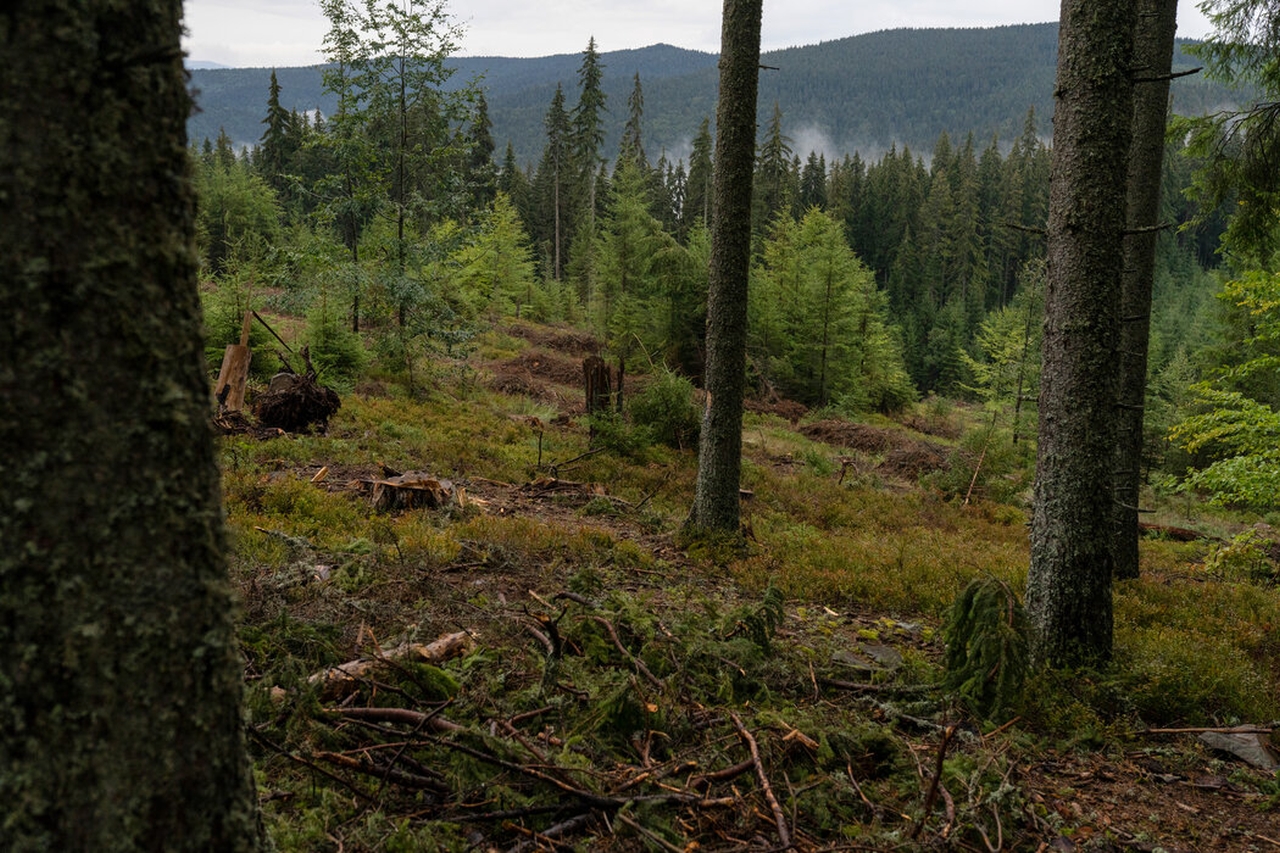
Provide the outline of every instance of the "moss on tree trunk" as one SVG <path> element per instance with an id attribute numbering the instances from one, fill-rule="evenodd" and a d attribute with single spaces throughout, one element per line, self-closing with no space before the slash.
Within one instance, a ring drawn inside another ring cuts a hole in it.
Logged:
<path id="1" fill-rule="evenodd" d="M 34 0 L 0 11 L 0 401 L 0 796 L 7 814 L 0 824 L 0 848 L 8 850 L 84 850 L 251 851 L 262 845 L 240 714 L 241 664 L 235 638 L 196 289 L 194 202 L 188 172 L 185 123 L 190 107 L 179 44 L 181 3 L 175 0 L 104 3 Z"/>

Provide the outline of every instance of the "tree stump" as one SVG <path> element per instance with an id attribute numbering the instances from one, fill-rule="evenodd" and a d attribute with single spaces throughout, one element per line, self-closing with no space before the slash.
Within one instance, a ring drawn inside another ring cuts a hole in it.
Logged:
<path id="1" fill-rule="evenodd" d="M 586 358 L 583 363 L 586 403 L 586 411 L 588 415 L 609 410 L 612 393 L 610 372 L 603 358 L 597 355 L 593 355 Z"/>

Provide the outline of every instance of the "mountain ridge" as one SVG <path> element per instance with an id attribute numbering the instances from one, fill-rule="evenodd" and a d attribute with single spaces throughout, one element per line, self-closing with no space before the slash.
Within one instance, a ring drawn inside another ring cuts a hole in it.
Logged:
<path id="1" fill-rule="evenodd" d="M 1008 143 L 1021 134 L 1029 110 L 1035 109 L 1040 135 L 1049 137 L 1058 25 L 1050 23 L 978 28 L 904 28 L 884 30 L 763 53 L 758 107 L 762 129 L 778 104 L 795 153 L 802 158 L 812 150 L 831 158 L 854 152 L 873 159 L 892 146 L 926 154 L 943 131 L 958 142 L 971 132 L 982 147 L 995 137 Z M 605 154 L 611 158 L 619 140 L 635 73 L 640 75 L 644 96 L 643 135 L 651 161 L 665 152 L 669 160 L 687 158 L 690 142 L 704 117 L 714 121 L 718 55 L 662 44 L 600 53 L 607 104 Z M 568 105 L 575 103 L 581 53 L 532 58 L 451 57 L 456 86 L 478 77 L 486 95 L 499 158 L 510 140 L 521 165 L 536 163 L 545 143 L 543 120 L 557 85 L 563 86 Z M 270 69 L 191 69 L 199 109 L 187 126 L 191 139 L 215 138 L 223 127 L 237 147 L 256 143 L 263 130 Z M 335 100 L 322 92 L 321 66 L 277 68 L 282 104 L 290 110 L 331 112 Z M 1239 98 L 1212 82 L 1186 78 L 1174 82 L 1174 109 L 1195 115 Z M 1185 70 L 1194 63 L 1180 51 L 1174 67 Z"/>

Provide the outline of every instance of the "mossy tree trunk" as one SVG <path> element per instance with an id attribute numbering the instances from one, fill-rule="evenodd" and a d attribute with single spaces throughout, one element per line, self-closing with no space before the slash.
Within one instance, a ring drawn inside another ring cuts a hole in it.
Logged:
<path id="1" fill-rule="evenodd" d="M 1108 660 L 1112 647 L 1112 491 L 1118 381 L 1119 300 L 1127 166 L 1133 125 L 1133 83 L 1130 75 L 1135 13 L 1130 0 L 1063 0 L 1061 9 L 1048 232 L 1048 262 L 1037 465 L 1026 607 L 1033 626 L 1033 658 L 1049 665 L 1089 664 Z"/>
<path id="2" fill-rule="evenodd" d="M 190 107 L 179 42 L 182 6 L 179 0 L 136 0 L 124 3 L 29 0 L 0 10 L 0 650 L 0 849 L 13 850 L 122 851 L 254 851 L 263 846 L 240 712 L 242 666 L 235 638 L 197 295 L 193 197 L 188 168 L 185 126 Z"/>
<path id="3" fill-rule="evenodd" d="M 739 534 L 742 421 L 745 383 L 748 278 L 750 258 L 752 188 L 755 154 L 758 80 L 763 0 L 724 0 L 711 233 L 712 240 L 708 300 L 705 385 L 710 397 L 701 431 L 694 503 L 689 518 L 689 528 Z"/>
<path id="4" fill-rule="evenodd" d="M 1127 183 L 1127 220 L 1129 231 L 1125 238 L 1121 297 L 1120 366 L 1117 450 L 1115 468 L 1114 572 L 1117 578 L 1139 577 L 1139 502 L 1143 440 L 1143 419 L 1146 387 L 1151 305 L 1160 210 L 1160 197 L 1172 58 L 1176 28 L 1177 0 L 1136 0 L 1137 21 L 1132 72 L 1136 81 L 1134 93 L 1134 128 Z"/>

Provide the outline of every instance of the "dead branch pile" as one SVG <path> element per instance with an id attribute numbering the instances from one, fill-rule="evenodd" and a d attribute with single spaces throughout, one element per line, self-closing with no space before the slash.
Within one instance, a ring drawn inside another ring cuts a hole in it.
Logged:
<path id="1" fill-rule="evenodd" d="M 415 665 L 439 662 L 473 650 L 470 634 L 445 635 L 429 645 L 404 643 L 389 651 L 321 670 L 308 679 L 328 705 L 314 723 L 328 730 L 314 741 L 325 748 L 278 745 L 262 732 L 253 732 L 259 745 L 342 784 L 357 800 L 389 808 L 412 803 L 416 820 L 468 825 L 480 848 L 519 853 L 577 843 L 595 844 L 612 835 L 624 844 L 659 849 L 693 849 L 670 841 L 718 840 L 725 850 L 762 845 L 776 849 L 816 850 L 818 845 L 780 805 L 792 787 L 786 765 L 813 767 L 819 742 L 779 720 L 754 726 L 740 715 L 681 701 L 678 674 L 657 674 L 632 649 L 634 628 L 602 614 L 588 598 L 566 591 L 558 616 L 523 610 L 526 631 L 547 654 L 548 673 L 556 673 L 555 661 L 583 657 L 586 643 L 604 642 L 592 655 L 601 657 L 602 680 L 593 687 L 550 674 L 543 705 L 464 720 L 466 705 L 414 700 Z M 596 732 L 563 729 L 566 713 L 594 709 Z M 462 784 L 450 767 L 467 767 L 487 780 L 482 785 Z M 831 766 L 837 775 L 860 766 L 855 755 L 843 755 Z M 533 599 L 551 610 L 557 606 L 535 594 Z M 651 817 L 663 814 L 661 829 Z"/>

